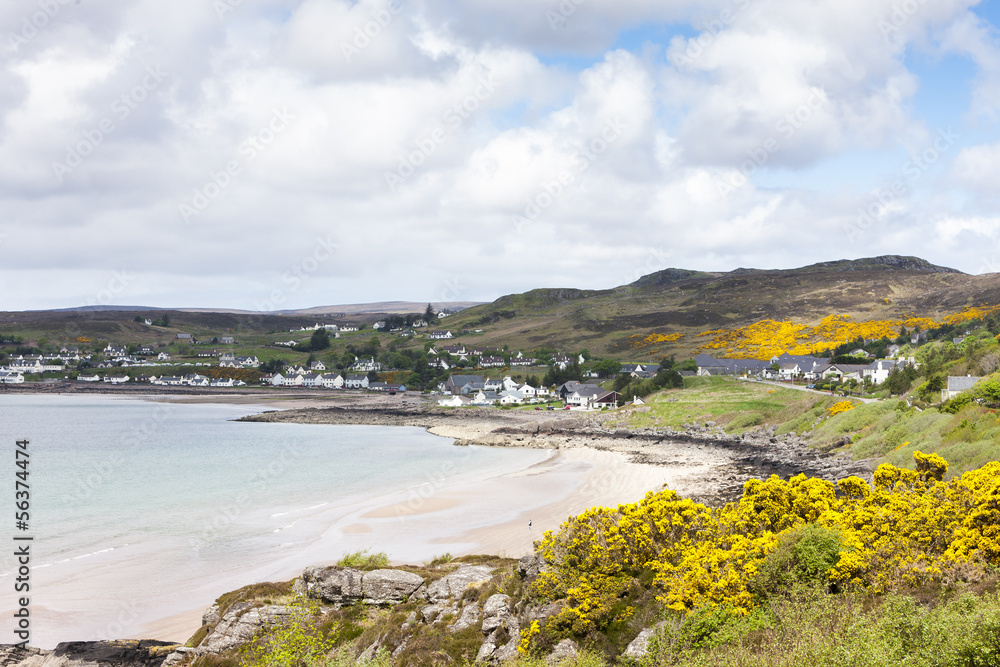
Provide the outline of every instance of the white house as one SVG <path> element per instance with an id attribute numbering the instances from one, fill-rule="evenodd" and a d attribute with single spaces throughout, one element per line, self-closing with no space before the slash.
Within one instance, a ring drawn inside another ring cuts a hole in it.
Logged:
<path id="1" fill-rule="evenodd" d="M 318 374 L 314 373 L 310 373 L 302 376 L 302 386 L 314 388 L 323 386 L 322 376 Z"/>
<path id="2" fill-rule="evenodd" d="M 230 378 L 218 378 L 211 380 L 210 385 L 212 387 L 234 387 L 234 380 Z"/>
<path id="3" fill-rule="evenodd" d="M 377 372 L 382 370 L 382 364 L 376 361 L 372 358 L 365 360 L 356 359 L 355 363 L 351 365 L 350 370 L 359 373 Z"/>
<path id="4" fill-rule="evenodd" d="M 324 374 L 322 377 L 322 386 L 331 389 L 339 389 L 344 387 L 344 378 L 338 374 Z"/>
<path id="5" fill-rule="evenodd" d="M 328 369 L 323 362 L 319 360 L 315 360 L 311 362 L 310 361 L 309 370 L 315 372 L 324 371 Z"/>
<path id="6" fill-rule="evenodd" d="M 186 375 L 184 379 L 184 384 L 194 387 L 206 387 L 210 386 L 210 381 L 207 377 L 196 374 Z"/>
<path id="7" fill-rule="evenodd" d="M 349 374 L 344 382 L 344 386 L 349 389 L 367 389 L 369 385 L 369 380 L 367 375 L 355 374 Z"/>
<path id="8" fill-rule="evenodd" d="M 429 334 L 429 338 L 434 339 L 451 339 L 454 337 L 451 331 L 433 331 Z"/>
<path id="9" fill-rule="evenodd" d="M 171 361 L 171 355 L 167 352 L 160 352 L 157 357 L 158 362 L 159 361 Z"/>
<path id="10" fill-rule="evenodd" d="M 79 375 L 77 379 L 84 382 L 97 382 L 101 381 L 101 377 L 95 373 L 91 375 Z"/>
<path id="11" fill-rule="evenodd" d="M 537 390 L 527 383 L 516 388 L 526 400 L 532 400 L 536 399 L 538 394 Z"/>
<path id="12" fill-rule="evenodd" d="M 889 374 L 900 362 L 892 360 L 877 360 L 871 364 L 868 368 L 863 371 L 863 377 L 870 377 L 873 384 L 881 384 L 887 379 Z"/>
<path id="13" fill-rule="evenodd" d="M 106 376 L 103 381 L 106 383 L 115 384 L 124 384 L 130 380 L 130 376 Z"/>
<path id="14" fill-rule="evenodd" d="M 19 384 L 24 382 L 24 378 L 22 374 L 12 371 L 5 371 L 0 371 L 0 384 Z"/>
<path id="15" fill-rule="evenodd" d="M 524 396 L 519 392 L 515 390 L 509 390 L 502 393 L 499 401 L 501 405 L 519 405 L 524 403 Z"/>
<path id="16" fill-rule="evenodd" d="M 963 392 L 973 388 L 978 381 L 983 378 L 969 375 L 968 375 L 966 376 L 949 376 L 947 382 L 947 387 L 942 392 L 942 399 L 947 400 L 953 398 Z"/>
<path id="17" fill-rule="evenodd" d="M 356 332 L 360 329 L 355 325 L 343 325 L 345 326 L 341 326 L 340 331 L 343 332 Z"/>
<path id="18" fill-rule="evenodd" d="M 274 386 L 283 386 L 285 378 L 281 373 L 275 373 L 270 379 L 270 383 Z"/>

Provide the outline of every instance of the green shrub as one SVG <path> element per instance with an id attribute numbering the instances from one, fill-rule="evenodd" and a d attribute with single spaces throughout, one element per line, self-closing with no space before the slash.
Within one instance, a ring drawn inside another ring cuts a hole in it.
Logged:
<path id="1" fill-rule="evenodd" d="M 389 558 L 387 554 L 382 552 L 371 554 L 366 549 L 345 554 L 336 564 L 343 567 L 349 567 L 361 569 L 375 569 L 387 567 L 389 563 Z"/>
<path id="2" fill-rule="evenodd" d="M 758 595 L 764 597 L 804 586 L 810 587 L 825 586 L 828 580 L 828 572 L 839 560 L 842 541 L 842 536 L 837 530 L 814 524 L 807 524 L 782 536 L 778 544 L 759 566 L 758 573 L 748 588 Z"/>

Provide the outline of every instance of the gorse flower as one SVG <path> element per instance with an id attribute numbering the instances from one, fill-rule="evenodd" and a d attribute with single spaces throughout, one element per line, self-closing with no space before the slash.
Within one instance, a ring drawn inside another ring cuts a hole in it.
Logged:
<path id="1" fill-rule="evenodd" d="M 716 510 L 683 498 L 671 489 L 649 494 L 641 501 L 612 508 L 593 508 L 566 521 L 557 532 L 546 531 L 538 548 L 548 567 L 532 585 L 532 593 L 542 600 L 566 600 L 563 610 L 538 629 L 534 625 L 523 634 L 521 645 L 526 652 L 538 632 L 553 636 L 583 635 L 626 619 L 631 609 L 620 602 L 638 577 L 649 572 L 659 601 L 667 608 L 683 611 L 722 605 L 736 613 L 747 613 L 757 604 L 752 585 L 766 559 L 787 534 L 815 525 L 838 537 L 841 547 L 825 577 L 830 585 L 859 587 L 877 594 L 898 585 L 940 580 L 950 571 L 973 565 L 1000 566 L 1000 461 L 945 482 L 948 465 L 939 455 L 914 452 L 915 471 L 884 464 L 874 472 L 874 486 L 855 476 L 833 483 L 799 474 L 786 481 L 776 477 L 746 482 L 741 499 Z"/>

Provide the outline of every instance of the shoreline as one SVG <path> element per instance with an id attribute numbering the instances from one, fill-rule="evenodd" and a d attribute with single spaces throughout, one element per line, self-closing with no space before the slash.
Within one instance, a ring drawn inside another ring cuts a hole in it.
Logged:
<path id="1" fill-rule="evenodd" d="M 514 470 L 492 470 L 470 476 L 458 488 L 438 489 L 414 511 L 401 511 L 408 499 L 403 493 L 364 497 L 351 511 L 338 516 L 318 514 L 310 518 L 316 524 L 326 521 L 323 532 L 302 550 L 254 565 L 251 583 L 293 579 L 308 565 L 332 564 L 349 548 L 384 540 L 374 551 L 387 551 L 395 564 L 421 561 L 393 551 L 395 544 L 413 549 L 414 532 L 423 531 L 420 543 L 438 545 L 456 555 L 487 554 L 518 556 L 529 554 L 545 530 L 554 530 L 569 517 L 597 505 L 610 506 L 639 500 L 647 493 L 667 486 L 685 497 L 712 504 L 723 504 L 741 492 L 744 480 L 774 472 L 784 475 L 804 472 L 823 477 L 843 477 L 847 473 L 864 475 L 866 464 L 822 454 L 788 438 L 733 436 L 701 426 L 675 432 L 671 429 L 608 430 L 600 425 L 601 413 L 483 409 L 439 409 L 417 393 L 405 399 L 365 393 L 291 392 L 254 391 L 240 394 L 190 392 L 128 392 L 122 399 L 183 404 L 230 404 L 264 411 L 232 420 L 242 422 L 419 427 L 436 436 L 452 439 L 458 447 L 467 445 L 547 450 L 547 457 Z M 184 605 L 172 604 L 164 617 L 145 621 L 128 636 L 166 638 L 183 642 L 200 628 L 203 609 L 184 609 Z M 519 494 L 526 490 L 545 496 L 530 506 L 518 507 Z M 60 395 L 118 394 L 115 389 L 99 392 L 74 392 Z M 216 597 L 234 588 L 214 592 Z"/>

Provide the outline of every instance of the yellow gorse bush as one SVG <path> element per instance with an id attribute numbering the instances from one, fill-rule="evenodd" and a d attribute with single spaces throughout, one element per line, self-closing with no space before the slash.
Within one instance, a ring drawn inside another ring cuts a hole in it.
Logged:
<path id="1" fill-rule="evenodd" d="M 940 456 L 915 452 L 916 471 L 885 464 L 876 469 L 873 486 L 855 476 L 834 483 L 800 474 L 786 481 L 774 476 L 765 481 L 749 480 L 740 499 L 715 510 L 666 490 L 649 494 L 641 501 L 612 508 L 594 508 L 567 520 L 557 532 L 546 531 L 538 547 L 548 566 L 532 585 L 532 593 L 543 600 L 565 600 L 565 605 L 544 630 L 551 635 L 583 635 L 625 619 L 632 610 L 619 603 L 638 577 L 651 574 L 658 600 L 670 609 L 689 611 L 702 606 L 726 605 L 737 613 L 746 613 L 756 604 L 750 586 L 761 565 L 784 534 L 812 523 L 836 530 L 842 541 L 838 562 L 827 572 L 828 582 L 882 592 L 900 584 L 938 580 L 963 564 L 1000 566 L 1000 461 L 943 482 L 948 466 Z"/>
<path id="2" fill-rule="evenodd" d="M 852 321 L 849 316 L 833 314 L 826 317 L 815 326 L 765 319 L 741 328 L 712 330 L 700 333 L 697 337 L 710 337 L 709 341 L 700 345 L 698 349 L 714 351 L 736 358 L 755 358 L 766 359 L 787 352 L 794 355 L 810 354 L 860 338 L 869 339 L 896 338 L 902 326 L 912 330 L 918 327 L 924 330 L 941 326 L 934 319 L 923 317 L 912 317 L 894 320 L 873 320 L 861 322 Z M 971 307 L 943 318 L 944 323 L 954 324 L 973 319 L 981 319 L 1000 310 L 1000 306 L 987 307 Z"/>
<path id="3" fill-rule="evenodd" d="M 853 409 L 854 404 L 847 400 L 834 403 L 827 411 L 827 416 L 832 417 L 836 415 Z"/>

